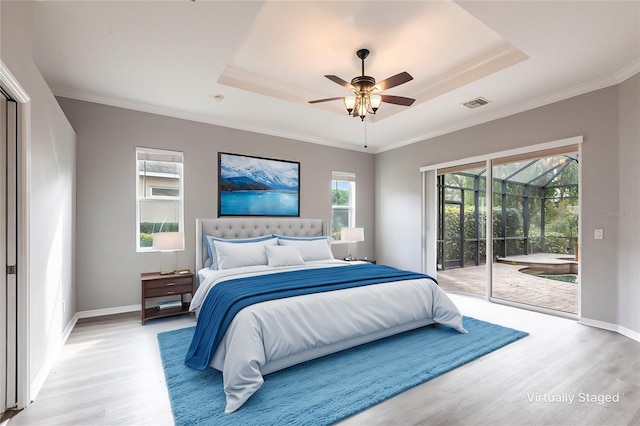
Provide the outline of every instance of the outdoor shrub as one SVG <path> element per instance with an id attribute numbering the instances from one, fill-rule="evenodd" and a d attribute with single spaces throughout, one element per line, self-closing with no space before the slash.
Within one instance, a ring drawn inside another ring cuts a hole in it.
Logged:
<path id="1" fill-rule="evenodd" d="M 153 234 L 159 232 L 179 232 L 179 224 L 175 222 L 168 223 L 168 222 L 163 223 L 151 222 L 141 222 L 140 225 L 140 247 L 152 247 L 153 243 Z"/>
<path id="2" fill-rule="evenodd" d="M 551 231 L 553 232 L 546 232 L 544 242 L 544 251 L 547 253 L 574 254 L 574 247 L 575 239 L 567 236 L 561 233 Z"/>
<path id="3" fill-rule="evenodd" d="M 575 239 L 572 234 L 571 226 L 577 221 L 575 216 L 569 212 L 553 221 L 545 233 L 544 246 L 544 251 L 550 253 L 573 254 Z M 460 234 L 460 211 L 457 205 L 445 205 L 445 236 L 455 239 L 446 243 L 444 256 L 446 260 L 455 260 L 460 259 L 462 255 L 458 238 Z M 494 243 L 494 252 L 496 256 L 525 254 L 525 239 L 509 240 L 504 244 L 500 241 L 502 212 L 501 207 L 495 207 L 492 216 L 495 242 Z M 475 242 L 471 241 L 476 239 L 475 210 L 473 206 L 465 206 L 463 214 L 463 231 L 466 242 L 464 248 L 464 255 L 465 263 L 475 262 Z M 506 208 L 506 237 L 524 236 L 523 220 L 517 208 Z M 543 249 L 541 239 L 536 238 L 529 241 L 531 252 L 539 252 Z M 485 259 L 485 244 L 480 244 L 479 251 L 479 260 Z M 483 213 L 479 213 L 479 228 L 484 229 L 485 218 Z M 484 231 L 479 231 L 477 235 L 484 235 Z"/>
<path id="4" fill-rule="evenodd" d="M 464 237 L 467 241 L 464 250 L 464 258 L 468 261 L 475 258 L 475 243 L 467 240 L 476 240 L 475 208 L 472 206 L 465 206 L 463 214 L 463 227 Z M 452 238 L 457 238 L 460 234 L 460 220 L 459 216 L 460 212 L 459 207 L 454 205 L 445 205 L 445 236 Z M 517 208 L 506 208 L 506 224 L 507 236 L 523 235 L 522 225 L 523 221 Z M 460 244 L 456 241 L 448 241 L 445 247 L 445 260 L 451 260 L 460 259 Z M 498 207 L 493 209 L 493 217 L 494 237 L 498 237 L 501 232 L 501 226 L 502 209 Z M 524 254 L 524 241 L 511 241 L 507 247 L 510 254 Z M 479 256 L 480 262 L 486 256 L 486 244 L 480 244 L 479 251 Z M 485 226 L 485 215 L 481 211 L 478 216 L 478 226 L 482 228 Z M 484 232 L 479 230 L 478 235 L 484 235 Z M 501 251 L 495 254 L 502 255 Z"/>
<path id="5" fill-rule="evenodd" d="M 511 237 L 523 235 L 522 229 L 523 221 L 519 211 L 515 208 L 506 208 L 506 233 L 504 236 Z M 502 210 L 499 206 L 493 209 L 493 221 L 494 237 L 502 236 L 501 233 L 501 224 Z"/>
<path id="6" fill-rule="evenodd" d="M 140 247 L 152 247 L 153 243 L 153 234 L 145 233 L 140 233 Z"/>
<path id="7" fill-rule="evenodd" d="M 163 223 L 153 222 L 140 222 L 140 233 L 152 234 L 159 232 L 177 232 L 179 231 L 178 227 L 178 223 L 174 222 L 167 222 Z"/>

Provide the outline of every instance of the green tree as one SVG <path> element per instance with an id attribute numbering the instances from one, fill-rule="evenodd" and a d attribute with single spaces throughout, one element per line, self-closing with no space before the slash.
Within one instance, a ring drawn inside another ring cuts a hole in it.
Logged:
<path id="1" fill-rule="evenodd" d="M 349 190 L 333 189 L 332 192 L 332 205 L 337 205 L 341 206 L 348 205 L 349 203 Z"/>

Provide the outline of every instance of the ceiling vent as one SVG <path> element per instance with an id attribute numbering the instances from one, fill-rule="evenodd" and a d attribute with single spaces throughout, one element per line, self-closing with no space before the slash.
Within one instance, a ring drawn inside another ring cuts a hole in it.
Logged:
<path id="1" fill-rule="evenodd" d="M 486 104 L 490 103 L 490 101 L 484 98 L 480 97 L 473 99 L 462 104 L 463 105 L 471 109 L 486 105 Z"/>

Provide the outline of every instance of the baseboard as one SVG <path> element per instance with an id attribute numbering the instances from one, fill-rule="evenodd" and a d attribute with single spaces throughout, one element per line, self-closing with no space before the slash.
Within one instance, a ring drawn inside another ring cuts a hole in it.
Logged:
<path id="1" fill-rule="evenodd" d="M 140 311 L 142 305 L 138 304 L 137 305 L 133 305 L 109 308 L 85 311 L 81 311 L 76 314 L 80 318 L 87 318 L 101 316 L 112 315 L 131 312 Z"/>
<path id="2" fill-rule="evenodd" d="M 619 326 L 619 333 L 636 341 L 640 342 L 640 333 L 622 326 Z"/>
<path id="3" fill-rule="evenodd" d="M 582 317 L 578 322 L 584 325 L 591 326 L 607 330 L 616 332 L 636 341 L 640 342 L 640 332 L 635 331 L 619 325 L 601 321 L 591 319 Z"/>

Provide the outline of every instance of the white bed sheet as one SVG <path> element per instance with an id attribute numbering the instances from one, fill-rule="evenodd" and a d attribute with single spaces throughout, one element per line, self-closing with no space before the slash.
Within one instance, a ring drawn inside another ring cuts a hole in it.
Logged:
<path id="1" fill-rule="evenodd" d="M 368 341 L 370 336 L 384 335 L 385 330 L 395 329 L 404 330 L 436 322 L 463 332 L 462 318 L 457 308 L 444 292 L 430 279 L 403 280 L 393 284 L 379 284 L 262 302 L 245 308 L 237 314 L 212 357 L 210 366 L 222 371 L 226 398 L 225 412 L 229 413 L 238 409 L 264 383 L 263 375 L 282 367 L 270 367 L 289 364 L 281 362 L 320 348 L 339 346 L 350 347 L 349 342 Z M 260 274 L 296 270 L 313 267 L 346 266 L 354 263 L 332 260 L 292 267 L 272 268 L 264 266 L 255 266 L 228 270 L 203 272 L 201 283 L 191 303 L 191 309 L 198 312 L 209 288 L 225 280 Z"/>

